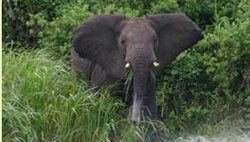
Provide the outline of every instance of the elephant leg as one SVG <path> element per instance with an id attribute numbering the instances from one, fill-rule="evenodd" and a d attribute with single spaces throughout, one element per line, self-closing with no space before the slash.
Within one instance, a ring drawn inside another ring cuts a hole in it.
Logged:
<path id="1" fill-rule="evenodd" d="M 155 92 L 156 86 L 155 87 L 156 83 L 155 76 L 153 72 L 151 72 L 149 77 L 148 79 L 147 92 L 146 96 L 144 100 L 144 116 L 147 117 L 151 118 L 152 119 L 156 119 L 157 117 L 157 109 L 156 100 L 156 96 Z"/>
<path id="2" fill-rule="evenodd" d="M 107 78 L 107 73 L 97 64 L 95 64 L 93 69 L 91 73 L 91 79 L 90 79 L 94 86 L 100 87 L 105 85 L 105 83 L 106 85 L 108 81 Z"/>
<path id="3" fill-rule="evenodd" d="M 104 85 L 111 80 L 107 73 L 99 65 L 94 62 L 91 61 L 86 58 L 83 58 L 78 55 L 73 48 L 72 50 L 71 48 L 70 60 L 71 66 L 73 70 L 77 72 L 82 73 L 86 76 L 88 80 L 90 80 L 93 85 L 99 87 Z"/>
<path id="4" fill-rule="evenodd" d="M 94 86 L 100 87 L 102 86 L 106 86 L 104 85 L 115 83 L 121 80 L 120 78 L 116 78 L 108 74 L 100 65 L 95 63 L 93 66 L 93 69 L 91 71 L 91 77 L 90 79 Z"/>
<path id="5" fill-rule="evenodd" d="M 89 80 L 91 76 L 91 69 L 93 64 L 94 63 L 86 58 L 83 58 L 78 55 L 73 48 L 71 49 L 70 60 L 71 66 L 74 71 L 80 73 L 84 73 L 82 74 L 86 75 L 86 76 Z"/>

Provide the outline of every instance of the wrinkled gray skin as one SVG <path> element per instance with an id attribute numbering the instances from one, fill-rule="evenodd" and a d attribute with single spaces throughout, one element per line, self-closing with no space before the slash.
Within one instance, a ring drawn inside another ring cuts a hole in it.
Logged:
<path id="1" fill-rule="evenodd" d="M 133 106 L 131 120 L 137 122 L 140 120 L 143 106 L 145 106 L 144 114 L 152 119 L 156 118 L 157 108 L 156 104 L 155 87 L 156 83 L 155 78 L 166 66 L 175 59 L 177 55 L 198 42 L 202 37 L 199 27 L 183 14 L 175 13 L 171 14 L 163 14 L 150 16 L 144 19 L 140 18 L 127 19 L 124 15 L 109 15 L 95 16 L 87 20 L 78 27 L 74 33 L 72 40 L 71 63 L 73 69 L 85 73 L 91 82 L 92 82 L 97 86 L 102 86 L 106 84 L 121 80 L 126 78 L 126 73 L 125 64 L 130 62 L 130 67 L 133 72 L 133 89 L 134 93 L 133 100 Z M 152 66 L 154 61 L 156 61 L 161 65 L 158 67 Z"/>

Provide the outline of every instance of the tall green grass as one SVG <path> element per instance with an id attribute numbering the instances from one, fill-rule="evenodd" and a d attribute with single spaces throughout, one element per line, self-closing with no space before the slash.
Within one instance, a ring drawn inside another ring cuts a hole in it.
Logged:
<path id="1" fill-rule="evenodd" d="M 127 142 L 139 140 L 143 142 L 148 125 L 135 126 L 130 124 L 129 117 L 129 108 L 124 108 L 124 104 L 120 101 L 110 96 L 110 88 L 103 88 L 97 92 L 92 88 L 78 75 L 71 71 L 69 65 L 66 64 L 64 60 L 56 59 L 46 50 L 37 50 L 33 51 L 27 51 L 17 52 L 11 51 L 3 53 L 3 141 L 67 141 L 122 141 Z M 146 122 L 147 125 L 153 122 Z"/>
<path id="2" fill-rule="evenodd" d="M 55 60 L 45 51 L 35 51 L 31 52 L 24 52 L 20 54 L 14 52 L 4 53 L 3 56 L 3 140 L 6 141 L 93 141 L 109 139 L 110 133 L 115 130 L 114 125 L 117 120 L 121 120 L 121 116 L 118 115 L 118 111 L 122 104 L 109 96 L 108 90 L 103 90 L 100 92 L 94 93 L 86 83 L 77 78 L 75 74 L 71 72 L 69 68 L 63 61 Z"/>

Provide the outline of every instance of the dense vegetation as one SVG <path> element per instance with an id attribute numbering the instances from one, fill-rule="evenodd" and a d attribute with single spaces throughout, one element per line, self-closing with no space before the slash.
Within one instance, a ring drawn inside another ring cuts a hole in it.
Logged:
<path id="1" fill-rule="evenodd" d="M 115 98 L 109 96 L 110 89 L 106 88 L 94 93 L 93 88 L 89 87 L 83 77 L 79 80 L 79 76 L 70 71 L 68 60 L 70 45 L 70 39 L 73 31 L 81 21 L 95 14 L 122 13 L 130 17 L 138 16 L 143 17 L 149 14 L 158 13 L 184 12 L 203 29 L 204 39 L 192 48 L 178 57 L 176 61 L 169 66 L 158 80 L 157 93 L 161 116 L 164 122 L 153 122 L 158 130 L 166 132 L 172 139 L 184 133 L 201 134 L 218 134 L 222 129 L 210 131 L 215 126 L 225 121 L 250 120 L 250 4 L 249 0 L 236 1 L 232 0 L 146 0 L 142 1 L 128 0 L 64 0 L 58 1 L 46 0 L 42 1 L 18 0 L 3 1 L 3 135 L 3 141 L 84 141 L 135 141 L 144 137 L 146 128 L 142 126 L 135 127 L 130 125 L 127 116 L 129 109 L 123 108 L 124 104 Z"/>

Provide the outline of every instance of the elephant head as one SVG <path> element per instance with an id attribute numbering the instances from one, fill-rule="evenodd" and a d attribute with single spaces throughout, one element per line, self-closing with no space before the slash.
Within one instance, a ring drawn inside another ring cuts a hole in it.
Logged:
<path id="1" fill-rule="evenodd" d="M 122 15 L 109 15 L 95 16 L 87 20 L 77 28 L 73 35 L 72 46 L 76 52 L 80 57 L 89 59 L 89 60 L 98 64 L 108 75 L 121 79 L 125 77 L 125 72 L 129 67 L 133 73 L 133 87 L 134 93 L 132 115 L 131 117 L 132 121 L 137 121 L 140 119 L 140 115 L 143 106 L 147 106 L 149 116 L 155 117 L 156 113 L 155 84 L 155 74 L 157 74 L 168 64 L 173 61 L 178 54 L 195 44 L 199 40 L 202 38 L 201 32 L 198 26 L 183 14 L 175 13 L 171 14 L 167 14 L 153 15 L 146 18 L 136 18 L 128 19 Z"/>

